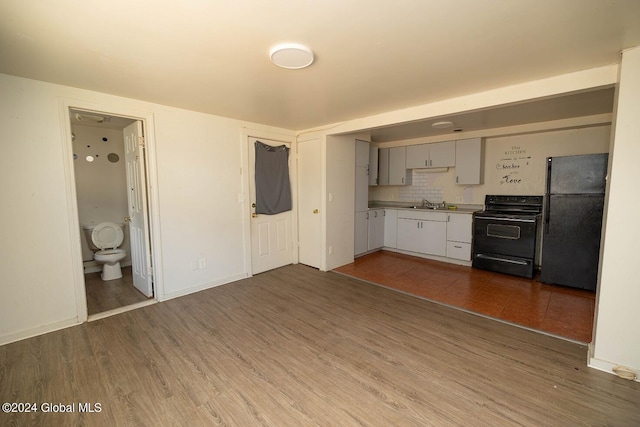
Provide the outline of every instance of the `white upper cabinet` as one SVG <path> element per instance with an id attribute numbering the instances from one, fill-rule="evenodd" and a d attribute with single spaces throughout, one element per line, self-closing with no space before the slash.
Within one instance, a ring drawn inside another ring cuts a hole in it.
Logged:
<path id="1" fill-rule="evenodd" d="M 367 169 L 362 167 L 355 167 L 355 212 L 368 211 L 368 180 Z"/>
<path id="2" fill-rule="evenodd" d="M 456 145 L 455 141 L 442 142 L 426 144 L 412 145 L 406 147 L 406 169 L 412 169 L 428 168 L 451 167 L 456 165 Z"/>
<path id="3" fill-rule="evenodd" d="M 355 163 L 355 211 L 359 212 L 368 210 L 368 193 L 369 171 L 369 142 L 359 140 L 355 140 L 355 152 L 356 156 Z"/>
<path id="4" fill-rule="evenodd" d="M 442 142 L 429 144 L 429 151 L 430 155 L 429 162 L 429 167 L 452 167 L 456 165 L 455 148 L 455 141 Z"/>
<path id="5" fill-rule="evenodd" d="M 380 148 L 378 152 L 378 185 L 406 185 L 411 184 L 411 171 L 406 168 L 406 147 L 402 146 L 403 147 Z"/>
<path id="6" fill-rule="evenodd" d="M 389 185 L 389 160 L 390 148 L 380 148 L 378 152 L 378 185 Z"/>
<path id="7" fill-rule="evenodd" d="M 356 160 L 356 167 L 361 167 L 368 168 L 369 164 L 370 150 L 369 151 L 370 143 L 362 140 L 355 140 Z"/>
<path id="8" fill-rule="evenodd" d="M 388 185 L 406 185 L 411 184 L 411 171 L 408 171 L 406 165 L 406 147 L 402 146 L 403 147 L 393 147 L 389 149 L 389 178 Z"/>
<path id="9" fill-rule="evenodd" d="M 413 145 L 407 146 L 406 153 L 406 167 L 409 169 L 425 168 L 428 167 L 429 159 L 429 151 L 428 144 L 420 144 L 418 145 Z"/>
<path id="10" fill-rule="evenodd" d="M 379 151 L 377 147 L 370 147 L 369 154 L 369 185 L 374 186 L 378 185 L 378 159 L 379 155 L 378 151 Z"/>
<path id="11" fill-rule="evenodd" d="M 456 184 L 467 185 L 482 184 L 484 172 L 484 142 L 482 138 L 475 138 L 471 139 L 459 140 L 455 142 L 456 179 Z"/>

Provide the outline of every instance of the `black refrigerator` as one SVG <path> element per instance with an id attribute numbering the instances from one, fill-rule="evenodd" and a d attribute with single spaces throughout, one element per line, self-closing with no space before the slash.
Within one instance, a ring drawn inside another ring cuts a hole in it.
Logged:
<path id="1" fill-rule="evenodd" d="M 595 291 L 596 287 L 598 270 L 603 212 L 608 160 L 608 154 L 599 154 L 553 157 L 547 158 L 546 191 L 542 243 L 541 278 L 542 283 L 562 285 Z"/>

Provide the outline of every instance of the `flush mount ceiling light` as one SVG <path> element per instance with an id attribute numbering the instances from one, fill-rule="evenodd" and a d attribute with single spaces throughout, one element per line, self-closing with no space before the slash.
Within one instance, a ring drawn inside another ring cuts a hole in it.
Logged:
<path id="1" fill-rule="evenodd" d="M 96 123 L 102 123 L 111 119 L 108 117 L 101 116 L 83 113 L 75 113 L 75 116 L 76 120 L 81 121 L 92 121 Z"/>
<path id="2" fill-rule="evenodd" d="M 313 63 L 314 59 L 314 55 L 312 51 L 305 46 L 298 44 L 280 44 L 271 49 L 270 54 L 270 58 L 273 63 L 281 68 L 290 69 L 301 69 L 307 67 Z"/>
<path id="3" fill-rule="evenodd" d="M 453 122 L 449 121 L 440 121 L 432 124 L 432 127 L 438 129 L 444 129 L 452 127 L 454 124 Z"/>

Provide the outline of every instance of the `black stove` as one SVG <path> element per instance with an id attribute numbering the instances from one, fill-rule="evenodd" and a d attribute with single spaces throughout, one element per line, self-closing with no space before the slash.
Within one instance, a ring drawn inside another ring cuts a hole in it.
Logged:
<path id="1" fill-rule="evenodd" d="M 543 196 L 487 195 L 485 199 L 485 210 L 474 214 L 473 225 L 474 234 L 472 267 L 532 278 L 536 259 L 543 202 Z"/>

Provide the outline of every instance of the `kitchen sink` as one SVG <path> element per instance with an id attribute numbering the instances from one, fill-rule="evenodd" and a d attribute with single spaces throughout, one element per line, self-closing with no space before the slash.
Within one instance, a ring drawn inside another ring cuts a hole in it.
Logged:
<path id="1" fill-rule="evenodd" d="M 413 206 L 409 206 L 409 208 L 413 209 L 432 210 L 448 210 L 448 207 L 444 206 L 427 206 L 415 205 Z"/>

